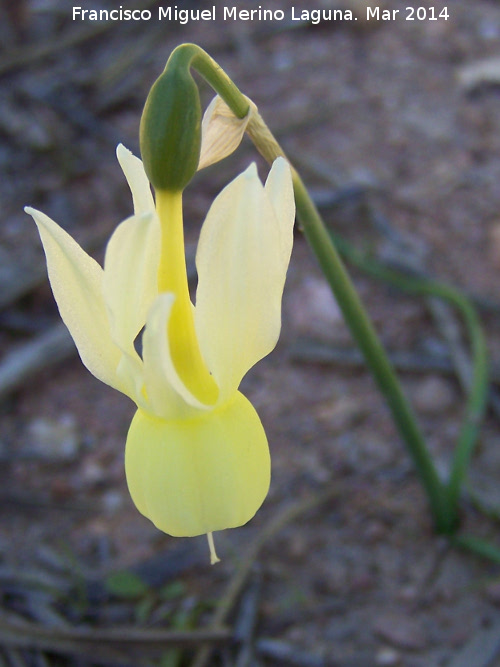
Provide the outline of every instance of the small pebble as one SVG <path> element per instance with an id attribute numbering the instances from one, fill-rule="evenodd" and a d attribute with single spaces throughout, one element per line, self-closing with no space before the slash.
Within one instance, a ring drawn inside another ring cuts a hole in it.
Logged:
<path id="1" fill-rule="evenodd" d="M 456 399 L 455 394 L 449 382 L 441 377 L 435 376 L 431 376 L 419 381 L 414 390 L 413 398 L 415 407 L 419 412 L 429 415 L 436 415 L 442 413 L 454 405 Z"/>
<path id="2" fill-rule="evenodd" d="M 384 647 L 377 652 L 375 660 L 375 664 L 382 667 L 394 667 L 400 664 L 400 655 L 395 649 L 388 647 Z"/>
<path id="3" fill-rule="evenodd" d="M 88 486 L 94 486 L 98 485 L 102 483 L 106 480 L 106 472 L 100 464 L 93 461 L 89 461 L 84 464 L 81 475 L 83 482 Z"/>
<path id="4" fill-rule="evenodd" d="M 79 449 L 80 442 L 74 417 L 70 414 L 64 414 L 55 419 L 43 417 L 38 417 L 32 420 L 28 425 L 26 438 L 27 442 L 24 449 L 24 453 L 35 458 L 50 460 L 71 460 L 75 458 Z"/>
<path id="5" fill-rule="evenodd" d="M 102 505 L 104 510 L 109 513 L 114 513 L 122 507 L 123 503 L 123 494 L 118 491 L 111 490 L 104 494 L 102 498 Z"/>
<path id="6" fill-rule="evenodd" d="M 348 331 L 344 322 L 342 314 L 338 305 L 326 280 L 309 276 L 303 282 L 290 296 L 287 304 L 293 327 L 298 334 L 309 336 L 317 336 L 338 342 L 350 340 Z"/>
<path id="7" fill-rule="evenodd" d="M 423 628 L 419 621 L 410 617 L 406 617 L 401 613 L 389 613 L 378 616 L 374 624 L 374 629 L 375 633 L 387 642 L 395 647 L 412 650 L 421 650 L 425 648 L 427 643 Z"/>

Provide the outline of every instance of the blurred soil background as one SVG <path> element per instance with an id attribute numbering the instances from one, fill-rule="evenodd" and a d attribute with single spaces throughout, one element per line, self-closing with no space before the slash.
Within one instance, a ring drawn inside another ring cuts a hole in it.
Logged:
<path id="1" fill-rule="evenodd" d="M 486 329 L 492 357 L 492 402 L 469 476 L 473 500 L 463 499 L 463 521 L 466 531 L 498 543 L 500 496 L 500 427 L 497 398 L 500 367 L 500 3 L 493 0 L 448 2 L 449 20 L 404 21 L 405 7 L 419 2 L 388 0 L 379 6 L 400 11 L 399 21 L 365 21 L 365 1 L 319 0 L 313 7 L 351 10 L 358 21 L 292 22 L 289 0 L 267 0 L 262 9 L 285 9 L 285 21 L 158 22 L 156 2 L 123 3 L 123 7 L 150 8 L 155 18 L 148 22 L 73 22 L 71 3 L 49 0 L 0 3 L 0 347 L 0 585 L 0 665 L 19 666 L 189 665 L 204 639 L 219 647 L 204 663 L 214 665 L 477 667 L 500 664 L 500 569 L 489 562 L 451 548 L 434 533 L 423 491 L 382 399 L 359 358 L 338 309 L 306 243 L 298 230 L 284 298 L 282 335 L 276 351 L 251 371 L 242 386 L 263 419 L 272 450 L 273 478 L 268 500 L 248 526 L 214 536 L 222 562 L 211 568 L 205 538 L 176 539 L 163 535 L 136 511 L 128 495 L 123 468 L 124 441 L 134 409 L 129 400 L 95 380 L 82 366 L 51 297 L 40 240 L 22 206 L 33 205 L 53 217 L 99 260 L 112 229 L 133 210 L 131 198 L 114 154 L 120 141 L 138 155 L 138 127 L 144 99 L 175 45 L 192 40 L 208 50 L 256 105 L 305 179 L 331 228 L 390 266 L 415 267 L 474 296 Z M 469 353 L 455 313 L 381 283 L 353 268 L 352 275 L 386 347 L 394 357 L 440 470 L 446 472 L 460 426 L 464 396 L 456 359 Z M 188 260 L 192 264 L 200 224 L 216 193 L 253 159 L 265 177 L 266 167 L 247 140 L 234 156 L 197 175 L 184 197 Z M 178 8 L 207 8 L 214 3 L 179 1 Z M 117 8 L 117 3 L 102 0 L 91 8 Z M 174 633 L 185 648 L 165 643 Z M 419 4 L 442 11 L 445 2 Z M 257 3 L 241 3 L 238 8 L 257 8 Z M 214 632 L 214 619 L 226 628 Z M 203 87 L 204 104 L 212 97 Z"/>

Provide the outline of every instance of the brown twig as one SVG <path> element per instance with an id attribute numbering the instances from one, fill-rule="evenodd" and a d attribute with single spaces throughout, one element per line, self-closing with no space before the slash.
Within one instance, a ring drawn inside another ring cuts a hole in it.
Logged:
<path id="1" fill-rule="evenodd" d="M 450 352 L 450 356 L 457 378 L 462 389 L 465 393 L 469 392 L 472 379 L 472 370 L 471 361 L 462 340 L 461 329 L 457 316 L 450 305 L 440 300 L 433 298 L 427 298 L 427 304 L 441 333 L 447 344 Z"/>
<path id="2" fill-rule="evenodd" d="M 254 638 L 257 621 L 262 585 L 262 573 L 261 569 L 254 570 L 253 579 L 241 602 L 239 615 L 235 629 L 235 640 L 242 645 L 235 663 L 235 667 L 251 667 L 254 663 Z"/>
<path id="3" fill-rule="evenodd" d="M 3 647 L 54 651 L 60 653 L 92 656 L 94 660 L 111 661 L 119 665 L 132 664 L 138 667 L 138 656 L 159 656 L 168 647 L 191 647 L 199 643 L 222 644 L 229 642 L 232 637 L 232 630 L 220 626 L 204 630 L 178 631 L 161 630 L 156 631 L 133 628 L 100 629 L 86 628 L 51 628 L 29 623 L 14 622 L 1 619 L 0 624 L 0 643 Z"/>
<path id="4" fill-rule="evenodd" d="M 88 26 L 86 25 L 82 28 L 67 30 L 66 33 L 56 39 L 45 39 L 40 43 L 34 44 L 31 48 L 27 48 L 25 44 L 20 48 L 11 52 L 10 56 L 3 59 L 0 65 L 0 76 L 24 67 L 33 63 L 37 63 L 49 56 L 72 47 L 78 46 L 98 36 L 115 27 L 115 22 L 111 21 L 97 21 Z M 146 0 L 142 3 L 135 3 L 134 8 L 144 9 L 152 5 L 155 0 Z"/>
<path id="5" fill-rule="evenodd" d="M 340 346 L 305 338 L 299 339 L 291 346 L 290 354 L 293 361 L 323 364 L 339 364 L 351 367 L 364 367 L 365 363 L 360 351 L 355 347 Z M 414 373 L 426 373 L 430 371 L 446 374 L 454 374 L 454 369 L 448 355 L 423 352 L 416 352 L 401 350 L 388 351 L 391 361 L 398 370 Z"/>
<path id="6" fill-rule="evenodd" d="M 70 356 L 76 350 L 70 335 L 64 324 L 60 323 L 53 326 L 47 331 L 10 353 L 0 364 L 0 400 L 14 390 L 20 387 L 27 378 L 46 367 Z"/>
<path id="7" fill-rule="evenodd" d="M 0 65 L 0 76 L 39 61 L 58 52 L 81 44 L 99 35 L 113 27 L 111 22 L 99 21 L 88 27 L 81 28 L 69 31 L 58 39 L 46 40 L 39 44 L 35 44 L 30 48 L 23 47 L 11 52 L 10 56 L 3 59 Z"/>

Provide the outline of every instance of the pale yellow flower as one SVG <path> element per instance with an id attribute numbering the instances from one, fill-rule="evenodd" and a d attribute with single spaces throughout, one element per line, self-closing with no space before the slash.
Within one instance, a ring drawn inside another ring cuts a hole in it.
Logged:
<path id="1" fill-rule="evenodd" d="M 85 366 L 99 379 L 130 397 L 138 406 L 127 437 L 125 463 L 128 486 L 136 507 L 164 532 L 176 536 L 192 536 L 242 525 L 254 515 L 266 496 L 270 480 L 269 448 L 261 422 L 251 403 L 237 390 L 246 372 L 273 349 L 280 333 L 282 292 L 291 251 L 295 209 L 289 164 L 282 157 L 275 161 L 264 187 L 253 164 L 221 192 L 210 208 L 200 234 L 196 259 L 198 278 L 195 307 L 190 300 L 185 265 L 181 192 L 158 191 L 155 204 L 142 162 L 121 145 L 116 153 L 133 194 L 134 214 L 118 226 L 108 242 L 103 270 L 60 226 L 43 213 L 27 207 L 37 225 L 44 246 L 51 285 L 61 314 L 72 336 Z M 142 336 L 142 354 L 137 353 L 137 338 Z"/>

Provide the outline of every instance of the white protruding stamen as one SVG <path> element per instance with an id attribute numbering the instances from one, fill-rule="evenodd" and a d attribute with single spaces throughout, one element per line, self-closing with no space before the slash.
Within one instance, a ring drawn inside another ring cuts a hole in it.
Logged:
<path id="1" fill-rule="evenodd" d="M 218 562 L 220 562 L 220 560 L 217 555 L 215 549 L 215 548 L 212 531 L 207 534 L 208 543 L 210 552 L 210 559 L 211 565 L 213 565 Z"/>

